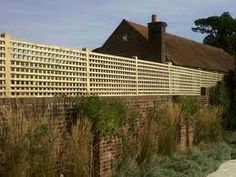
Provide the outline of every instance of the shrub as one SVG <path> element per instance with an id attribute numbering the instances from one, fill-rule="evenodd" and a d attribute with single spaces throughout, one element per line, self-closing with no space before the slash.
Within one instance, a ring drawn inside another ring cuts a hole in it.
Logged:
<path id="1" fill-rule="evenodd" d="M 202 153 L 198 152 L 200 153 L 195 153 L 191 155 L 190 155 L 189 159 L 194 162 L 200 167 L 200 171 L 203 175 L 201 176 L 205 176 L 210 172 L 216 170 L 217 165 L 212 158 L 207 157 L 207 156 Z"/>
<path id="2" fill-rule="evenodd" d="M 232 150 L 231 157 L 231 159 L 236 159 L 236 132 L 227 132 L 224 137 L 224 139 L 230 146 Z"/>
<path id="3" fill-rule="evenodd" d="M 222 109 L 218 107 L 204 107 L 206 108 L 201 108 L 198 112 L 196 116 L 195 124 L 194 129 L 194 142 L 195 144 L 199 144 L 200 142 L 204 142 L 206 143 L 211 142 L 215 142 L 221 139 L 222 137 L 223 132 L 222 125 Z"/>
<path id="4" fill-rule="evenodd" d="M 98 97 L 90 96 L 92 97 L 87 97 L 77 98 L 75 107 L 77 112 L 78 116 L 83 118 L 87 118 L 91 121 L 93 133 L 97 136 L 97 135 L 106 136 L 110 136 L 116 134 L 121 126 L 127 121 L 126 118 L 126 109 L 124 105 L 120 102 L 115 100 L 111 101 L 107 101 L 103 100 Z"/>
<path id="5" fill-rule="evenodd" d="M 167 158 L 160 159 L 156 158 L 151 161 L 143 163 L 139 166 L 139 170 L 135 170 L 135 173 L 132 174 L 132 170 L 129 170 L 129 166 L 123 167 L 126 171 L 131 173 L 126 173 L 125 177 L 134 177 L 132 176 L 141 177 L 171 177 L 205 177 L 210 173 L 216 170 L 223 161 L 230 159 L 231 151 L 230 147 L 226 143 L 222 142 L 217 143 L 202 147 L 200 150 L 192 152 L 175 154 Z M 120 168 L 119 174 L 122 173 Z M 134 168 L 137 169 L 137 167 Z"/>
<path id="6" fill-rule="evenodd" d="M 230 159 L 231 151 L 230 147 L 225 143 L 223 142 L 217 142 L 217 143 L 209 145 L 203 148 L 202 150 L 188 154 L 176 154 L 172 157 L 159 163 L 160 168 L 167 169 L 175 172 L 174 177 L 177 176 L 181 175 L 183 177 L 187 177 L 191 176 L 196 177 L 201 177 L 205 176 L 218 168 L 221 163 L 226 160 Z"/>
<path id="7" fill-rule="evenodd" d="M 206 149 L 208 150 L 203 150 L 203 154 L 208 157 L 213 159 L 215 163 L 219 162 L 219 163 L 223 161 L 227 160 L 231 158 L 231 149 L 227 143 L 219 141 L 221 142 L 218 142 L 213 145 L 209 146 L 210 147 Z"/>
<path id="8" fill-rule="evenodd" d="M 179 100 L 177 100 L 180 105 L 182 112 L 183 112 L 186 119 L 190 119 L 194 118 L 192 116 L 198 111 L 199 107 L 198 103 L 194 100 L 189 97 L 183 96 L 182 96 L 177 99 Z"/>
<path id="9" fill-rule="evenodd" d="M 234 87 L 233 82 L 234 84 L 234 73 L 231 71 L 229 71 L 225 76 L 223 81 L 217 83 L 216 86 L 212 87 L 210 90 L 209 100 L 211 105 L 220 106 L 223 108 L 223 117 L 225 129 L 226 128 L 231 130 L 236 129 L 236 114 L 235 105 L 236 101 L 235 100 Z"/>
<path id="10" fill-rule="evenodd" d="M 227 110 L 228 110 L 228 109 L 230 105 L 230 95 L 229 91 L 226 86 L 224 82 L 217 82 L 217 84 L 213 87 L 211 87 L 210 91 L 209 100 L 211 105 L 220 106 Z"/>
<path id="11" fill-rule="evenodd" d="M 130 157 L 123 159 L 121 157 L 117 163 L 117 165 L 115 171 L 113 175 L 115 177 L 138 177 L 140 172 L 139 172 L 140 170 L 136 160 L 132 158 L 128 158 Z"/>
<path id="12" fill-rule="evenodd" d="M 191 176 L 193 177 L 197 177 L 199 176 L 201 172 L 201 168 L 200 167 L 196 162 L 189 159 L 184 155 L 174 155 L 173 157 L 160 164 L 161 168 L 170 170 L 175 172 L 174 176 L 178 176 L 187 177 Z"/>

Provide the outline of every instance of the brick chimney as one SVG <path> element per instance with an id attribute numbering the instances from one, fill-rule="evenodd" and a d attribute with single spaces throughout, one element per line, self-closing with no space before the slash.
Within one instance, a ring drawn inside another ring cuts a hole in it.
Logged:
<path id="1" fill-rule="evenodd" d="M 159 22 L 157 21 L 157 17 L 156 15 L 152 15 L 152 20 L 149 24 L 148 22 L 148 36 L 150 44 L 150 52 L 151 60 L 164 63 L 166 62 L 166 53 L 165 40 L 164 36 L 166 32 L 167 23 L 163 22 Z"/>

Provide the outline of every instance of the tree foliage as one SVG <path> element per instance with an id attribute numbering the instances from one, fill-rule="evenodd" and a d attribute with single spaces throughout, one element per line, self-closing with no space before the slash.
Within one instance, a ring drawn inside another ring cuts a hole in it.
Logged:
<path id="1" fill-rule="evenodd" d="M 232 55 L 236 55 L 236 18 L 233 18 L 229 12 L 224 12 L 222 15 L 218 16 L 212 16 L 195 20 L 195 27 L 191 28 L 194 32 L 198 32 L 202 34 L 205 34 L 206 36 L 204 39 L 203 43 L 206 44 L 217 47 L 222 48 L 227 52 Z"/>

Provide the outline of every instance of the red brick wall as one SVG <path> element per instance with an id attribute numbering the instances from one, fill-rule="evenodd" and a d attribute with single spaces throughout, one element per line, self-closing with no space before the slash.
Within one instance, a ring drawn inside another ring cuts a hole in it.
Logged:
<path id="1" fill-rule="evenodd" d="M 94 142 L 94 151 L 93 155 L 94 159 L 94 176 L 105 177 L 111 176 L 116 160 L 122 152 L 122 146 L 121 139 L 114 137 L 101 137 L 98 141 Z M 27 106 L 27 110 L 32 113 L 33 112 L 39 112 L 43 115 L 48 114 L 52 114 L 56 117 L 59 116 L 64 115 L 66 110 L 70 110 L 72 104 L 71 99 L 67 98 L 36 98 L 34 99 L 4 99 L 0 100 L 0 105 L 11 105 L 15 106 L 22 105 Z M 139 116 L 135 121 L 135 127 L 132 134 L 128 133 L 127 127 L 122 128 L 122 131 L 125 132 L 127 137 L 132 140 L 134 145 L 136 141 L 137 137 L 143 129 L 146 121 L 147 114 L 149 109 L 156 105 L 172 100 L 174 98 L 171 96 L 141 96 L 137 97 L 119 97 L 118 99 L 126 104 L 128 108 L 138 110 Z M 180 148 L 183 149 L 185 148 L 188 141 L 191 146 L 193 138 L 192 135 L 192 129 L 190 126 L 189 131 L 190 133 L 189 140 L 187 140 L 186 133 L 186 125 L 183 125 L 180 134 Z M 207 97 L 195 97 L 197 101 L 203 104 L 207 102 Z M 3 154 L 0 141 L 0 167 L 3 160 L 3 156 L 1 156 Z M 105 100 L 114 99 L 114 97 L 106 97 Z"/>
<path id="2" fill-rule="evenodd" d="M 94 154 L 96 157 L 96 167 L 94 176 L 105 177 L 110 177 L 114 169 L 114 165 L 117 159 L 122 152 L 122 148 L 121 139 L 115 137 L 111 138 L 102 137 L 98 143 L 98 151 L 95 151 Z M 143 97 L 132 97 L 120 98 L 123 102 L 127 104 L 127 106 L 131 109 L 133 108 L 139 110 L 140 115 L 136 121 L 135 129 L 131 134 L 127 134 L 127 137 L 132 140 L 135 146 L 135 141 L 140 132 L 143 130 L 148 110 L 154 106 L 168 101 L 172 100 L 172 96 L 145 96 Z M 180 140 L 179 145 L 180 149 L 184 150 L 188 146 L 192 147 L 193 139 L 193 127 L 190 125 L 187 131 L 186 126 L 186 125 L 182 124 L 180 132 Z M 201 104 L 207 103 L 207 97 L 195 97 L 196 101 L 197 101 Z M 187 135 L 188 130 L 188 137 Z M 106 98 L 109 99 L 111 98 Z"/>
<path id="3" fill-rule="evenodd" d="M 116 162 L 117 158 L 122 152 L 122 148 L 121 139 L 117 138 L 111 138 L 102 137 L 99 143 L 99 151 L 96 153 L 99 153 L 99 158 L 95 159 L 100 161 L 94 162 L 100 167 L 96 169 L 95 177 L 96 176 L 103 177 L 107 177 L 111 176 L 114 165 Z M 133 97 L 121 98 L 121 102 L 122 101 L 131 109 L 139 110 L 138 111 L 139 116 L 137 120 L 136 118 L 135 125 L 135 127 L 131 134 L 126 134 L 126 135 L 135 145 L 135 140 L 140 132 L 142 132 L 143 129 L 145 124 L 145 120 L 147 115 L 148 110 L 154 106 L 155 105 L 164 102 L 170 101 L 172 97 L 160 97 L 162 96 L 156 97 L 152 96 L 150 97 Z M 125 127 L 122 129 L 126 129 Z"/>
<path id="4" fill-rule="evenodd" d="M 193 126 L 191 125 L 187 125 L 189 126 L 188 129 L 186 124 L 182 124 L 180 131 L 180 139 L 179 146 L 180 150 L 185 150 L 187 148 L 191 148 L 193 144 Z"/>

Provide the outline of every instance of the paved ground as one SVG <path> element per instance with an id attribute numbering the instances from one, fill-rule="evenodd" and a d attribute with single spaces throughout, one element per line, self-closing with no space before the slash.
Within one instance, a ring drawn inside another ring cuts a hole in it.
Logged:
<path id="1" fill-rule="evenodd" d="M 228 161 L 227 161 L 221 165 L 219 169 L 215 172 L 207 176 L 208 177 L 236 177 L 236 160 L 230 160 Z"/>

